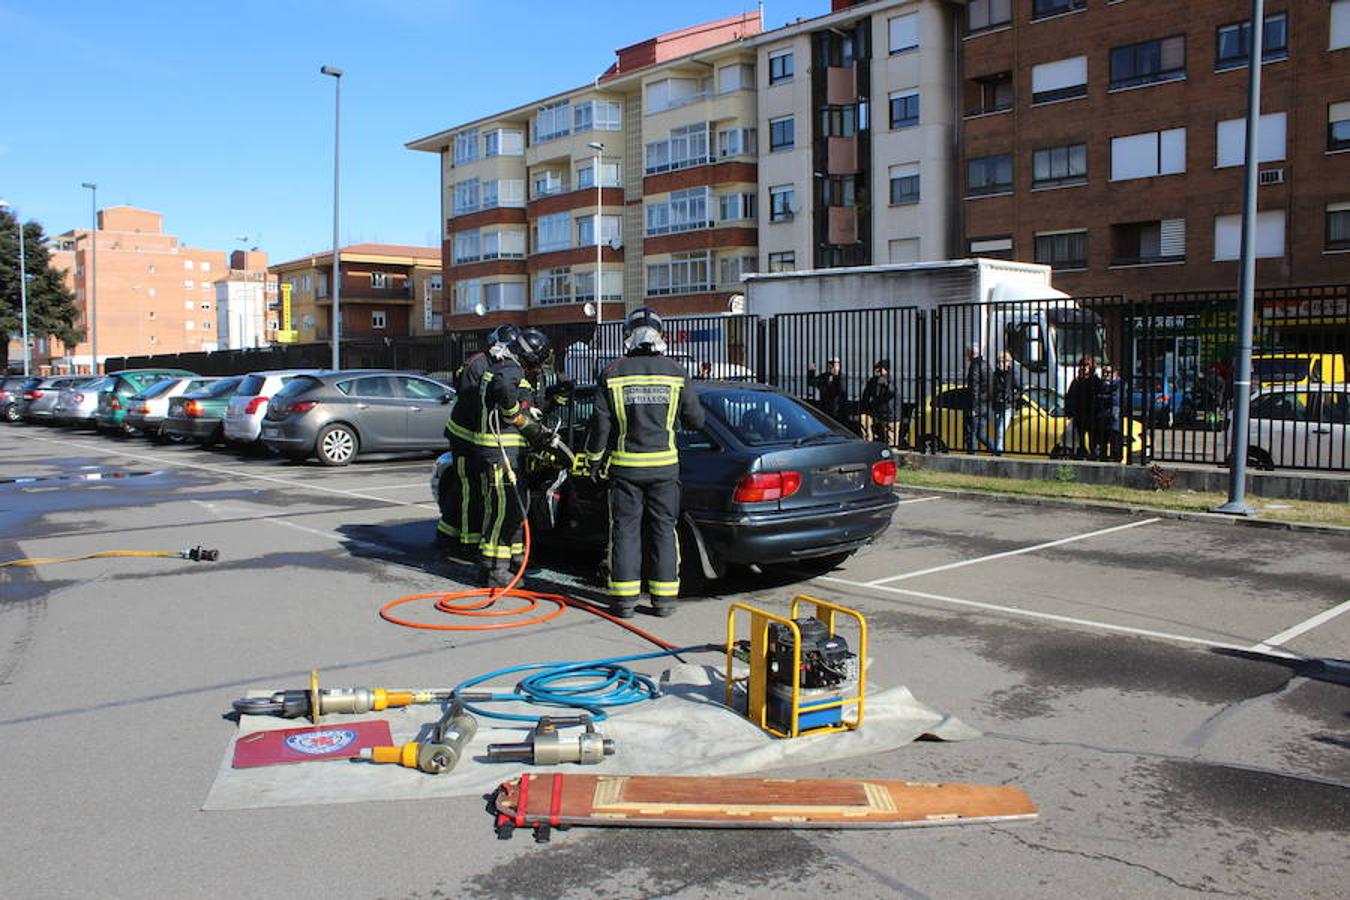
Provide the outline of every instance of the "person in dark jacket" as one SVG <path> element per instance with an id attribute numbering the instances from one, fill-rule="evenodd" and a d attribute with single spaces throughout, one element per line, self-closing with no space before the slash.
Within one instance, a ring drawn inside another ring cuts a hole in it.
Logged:
<path id="1" fill-rule="evenodd" d="M 456 398 L 445 428 L 445 435 L 453 456 L 453 469 L 444 473 L 439 483 L 437 500 L 440 512 L 436 539 L 453 554 L 468 560 L 477 560 L 481 537 L 481 524 L 483 516 L 482 493 L 479 487 L 481 472 L 479 466 L 480 456 L 473 448 L 487 437 L 478 433 L 481 380 L 493 360 L 500 357 L 520 331 L 515 325 L 507 323 L 499 326 L 489 334 L 488 349 L 469 357 L 454 375 Z"/>
<path id="2" fill-rule="evenodd" d="M 1082 358 L 1076 375 L 1065 396 L 1065 411 L 1069 418 L 1073 427 L 1075 442 L 1075 455 L 1080 458 L 1086 458 L 1089 454 L 1089 439 L 1095 425 L 1097 396 L 1100 384 L 1100 379 L 1096 372 L 1095 358 L 1089 355 Z"/>
<path id="3" fill-rule="evenodd" d="M 965 386 L 967 393 L 967 406 L 964 424 L 964 438 L 966 453 L 975 453 L 977 442 L 990 452 L 998 449 L 987 439 L 986 426 L 989 407 L 991 386 L 991 373 L 978 344 L 972 344 L 967 352 L 968 362 L 965 379 Z"/>
<path id="4" fill-rule="evenodd" d="M 1110 365 L 1103 364 L 1101 371 L 1094 407 L 1095 421 L 1093 439 L 1093 454 L 1098 460 L 1120 461 L 1122 457 L 1122 398 L 1123 383 Z"/>
<path id="5" fill-rule="evenodd" d="M 847 411 L 847 390 L 842 377 L 841 359 L 837 356 L 828 359 L 826 372 L 818 374 L 816 367 L 812 365 L 808 370 L 808 385 L 817 390 L 820 408 L 825 413 L 843 424 Z"/>
<path id="6" fill-rule="evenodd" d="M 609 561 L 608 588 L 613 614 L 624 619 L 632 616 L 642 591 L 644 560 L 648 563 L 646 586 L 655 614 L 666 617 L 674 612 L 679 593 L 679 553 L 676 529 L 682 499 L 675 425 L 677 416 L 689 429 L 701 429 L 705 422 L 704 412 L 684 367 L 665 356 L 664 322 L 654 310 L 644 307 L 634 310 L 625 321 L 625 355 L 610 365 L 599 377 L 586 448 L 593 475 L 607 475 L 609 494 Z"/>
<path id="7" fill-rule="evenodd" d="M 991 406 L 995 432 L 995 444 L 996 452 L 1001 453 L 1005 450 L 1005 434 L 1008 427 L 1021 399 L 1023 388 L 1013 364 L 1013 358 L 1011 352 L 1006 351 L 1000 354 L 996 367 L 992 375 Z"/>
<path id="8" fill-rule="evenodd" d="M 872 440 L 891 445 L 890 425 L 893 415 L 895 392 L 889 377 L 890 359 L 881 359 L 876 362 L 873 375 L 866 384 L 861 399 L 862 406 L 871 419 Z"/>

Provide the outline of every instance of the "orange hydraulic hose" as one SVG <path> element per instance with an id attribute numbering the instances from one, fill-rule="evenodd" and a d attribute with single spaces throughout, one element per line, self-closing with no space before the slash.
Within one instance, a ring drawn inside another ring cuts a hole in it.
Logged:
<path id="1" fill-rule="evenodd" d="M 532 548 L 531 527 L 527 519 L 524 524 L 524 552 L 521 566 L 505 588 L 482 588 L 450 592 L 427 593 L 408 596 L 386 603 L 380 610 L 380 616 L 391 623 L 413 628 L 442 631 L 472 631 L 514 628 L 542 623 L 558 617 L 569 607 L 593 614 L 620 626 L 662 649 L 673 650 L 676 646 L 606 612 L 593 603 L 557 594 L 520 590 L 516 588 L 524 576 Z M 556 608 L 541 615 L 492 623 L 448 624 L 415 621 L 395 616 L 391 611 L 404 604 L 435 598 L 434 608 L 448 615 L 474 617 L 492 617 L 521 616 L 534 611 L 545 601 L 555 604 Z M 493 607 L 503 597 L 528 601 L 524 606 L 499 610 Z"/>

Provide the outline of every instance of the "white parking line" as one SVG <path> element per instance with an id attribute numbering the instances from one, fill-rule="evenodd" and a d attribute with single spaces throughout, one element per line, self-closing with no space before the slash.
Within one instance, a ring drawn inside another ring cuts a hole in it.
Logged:
<path id="1" fill-rule="evenodd" d="M 365 499 L 396 506 L 411 506 L 439 512 L 439 507 L 430 504 L 399 501 L 360 492 L 327 487 L 300 479 L 289 479 L 238 469 L 233 469 L 135 454 L 120 450 L 103 448 L 90 443 L 67 441 L 34 436 L 34 440 L 60 445 L 73 446 L 110 456 L 142 461 L 169 468 L 191 468 L 231 477 L 243 477 L 256 479 L 312 491 L 341 495 Z"/>
<path id="2" fill-rule="evenodd" d="M 926 502 L 941 499 L 939 495 L 933 495 L 929 496 L 926 496 L 899 500 L 898 505 L 902 505 L 909 504 Z"/>
<path id="3" fill-rule="evenodd" d="M 857 582 L 832 576 L 823 576 L 816 580 L 836 583 L 859 589 L 880 591 L 943 603 L 986 610 L 1024 617 L 1075 625 L 1108 631 L 1218 648 L 1267 653 L 1272 656 L 1295 659 L 1302 659 L 1298 655 L 1274 649 L 1257 649 L 1239 645 L 1171 633 L 1101 622 L 1093 620 L 1023 609 L 901 588 L 891 587 L 868 582 Z"/>
<path id="4" fill-rule="evenodd" d="M 366 491 L 405 490 L 415 488 L 429 490 L 429 479 L 422 478 L 406 484 L 396 485 L 387 485 L 373 486 L 362 488 Z"/>
<path id="5" fill-rule="evenodd" d="M 1121 531 L 1161 521 L 1161 518 L 1153 517 L 1116 526 L 1022 548 L 914 571 L 866 582 L 870 586 L 883 585 L 890 582 L 908 579 L 976 564 L 1033 552 L 1098 536 Z"/>
<path id="6" fill-rule="evenodd" d="M 1350 600 L 1316 615 L 1249 648 L 1253 652 L 1277 652 L 1276 648 L 1298 636 L 1329 621 L 1350 610 Z"/>

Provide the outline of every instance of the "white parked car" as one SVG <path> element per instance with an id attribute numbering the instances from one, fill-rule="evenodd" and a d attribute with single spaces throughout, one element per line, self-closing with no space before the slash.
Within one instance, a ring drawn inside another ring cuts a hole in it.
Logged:
<path id="1" fill-rule="evenodd" d="M 1262 468 L 1286 467 L 1343 470 L 1350 466 L 1350 383 L 1334 383 L 1289 385 L 1260 391 L 1251 399 L 1248 455 L 1250 463 Z"/>
<path id="2" fill-rule="evenodd" d="M 241 383 L 239 389 L 229 401 L 223 422 L 225 440 L 229 443 L 249 445 L 259 441 L 262 423 L 271 399 L 287 383 L 298 376 L 313 374 L 320 370 L 310 369 L 291 369 L 258 372 L 247 375 Z"/>

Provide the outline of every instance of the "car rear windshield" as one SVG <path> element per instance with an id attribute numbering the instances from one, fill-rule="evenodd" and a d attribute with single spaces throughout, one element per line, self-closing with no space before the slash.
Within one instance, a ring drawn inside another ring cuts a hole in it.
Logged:
<path id="1" fill-rule="evenodd" d="M 193 396 L 204 398 L 218 398 L 233 394 L 240 382 L 240 378 L 226 378 L 215 382 L 195 392 Z"/>
<path id="2" fill-rule="evenodd" d="M 705 409 L 749 446 L 800 442 L 816 437 L 832 435 L 848 435 L 840 427 L 812 409 L 785 395 L 767 391 L 725 389 L 699 390 L 700 399 Z"/>
<path id="3" fill-rule="evenodd" d="M 1300 382 L 1308 380 L 1310 372 L 1310 360 L 1295 358 L 1268 358 L 1253 360 L 1253 366 L 1259 380 L 1265 382 Z"/>
<path id="4" fill-rule="evenodd" d="M 178 379 L 174 378 L 158 382 L 142 392 L 140 396 L 146 399 L 150 399 L 161 396 L 166 393 L 178 383 Z"/>
<path id="5" fill-rule="evenodd" d="M 323 385 L 320 380 L 310 376 L 298 376 L 284 385 L 272 399 L 274 405 L 279 408 L 277 401 L 285 401 L 302 395 Z"/>
<path id="6" fill-rule="evenodd" d="M 254 397 L 260 394 L 266 382 L 266 376 L 255 374 L 245 376 L 236 392 L 236 396 Z"/>

